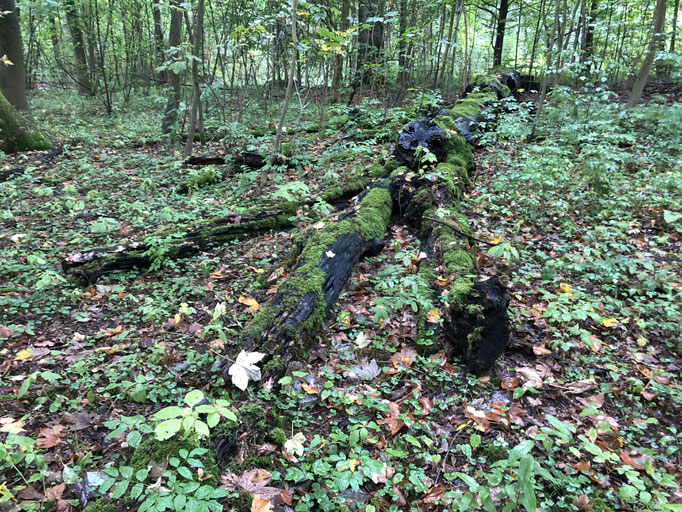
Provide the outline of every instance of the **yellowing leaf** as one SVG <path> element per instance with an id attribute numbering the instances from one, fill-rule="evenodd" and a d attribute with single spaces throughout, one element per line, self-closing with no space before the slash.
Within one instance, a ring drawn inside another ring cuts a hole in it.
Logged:
<path id="1" fill-rule="evenodd" d="M 295 454 L 299 456 L 302 456 L 304 452 L 304 448 L 303 444 L 306 439 L 303 433 L 299 432 L 290 439 L 286 441 L 284 445 L 284 449 L 287 453 L 291 454 Z"/>
<path id="2" fill-rule="evenodd" d="M 6 55 L 3 55 L 0 59 L 0 63 L 1 63 L 4 65 L 9 66 L 13 65 L 13 62 L 8 59 Z"/>
<path id="3" fill-rule="evenodd" d="M 240 296 L 238 300 L 239 302 L 240 303 L 249 306 L 248 312 L 253 314 L 260 310 L 261 308 L 260 304 L 254 299 L 248 297 Z"/>
<path id="4" fill-rule="evenodd" d="M 437 309 L 433 309 L 427 312 L 427 321 L 431 323 L 440 323 L 441 319 L 439 311 Z"/>
<path id="5" fill-rule="evenodd" d="M 257 495 L 253 495 L 251 505 L 251 512 L 269 512 L 273 510 L 271 504 L 271 498 L 263 498 Z"/>
<path id="6" fill-rule="evenodd" d="M 492 239 L 491 238 L 490 243 L 496 245 L 500 243 L 502 239 L 502 238 L 499 234 Z"/>
<path id="7" fill-rule="evenodd" d="M 11 417 L 4 417 L 0 419 L 0 432 L 5 432 L 9 433 L 18 434 L 26 429 L 23 428 L 24 422 L 20 420 L 16 421 Z"/>
<path id="8" fill-rule="evenodd" d="M 603 325 L 610 328 L 611 327 L 613 327 L 618 324 L 618 322 L 616 318 L 604 318 L 602 321 Z"/>
<path id="9" fill-rule="evenodd" d="M 562 293 L 568 293 L 566 294 L 572 293 L 572 289 L 570 285 L 566 283 L 560 283 L 560 288 L 559 288 Z"/>
<path id="10" fill-rule="evenodd" d="M 361 462 L 359 459 L 351 459 L 349 462 L 349 468 L 351 472 L 354 472 L 357 466 L 359 466 Z"/>
<path id="11" fill-rule="evenodd" d="M 247 352 L 243 350 L 239 354 L 234 364 L 229 367 L 228 374 L 232 376 L 232 383 L 242 390 L 246 390 L 249 380 L 258 381 L 262 378 L 260 368 L 255 365 L 264 358 L 265 354 L 257 352 Z"/>
<path id="12" fill-rule="evenodd" d="M 15 358 L 15 360 L 24 360 L 31 359 L 33 356 L 33 350 L 32 348 L 28 348 L 22 350 L 18 352 Z"/>
<path id="13" fill-rule="evenodd" d="M 262 268 L 258 268 L 254 271 L 258 274 L 261 274 L 265 272 L 266 271 Z"/>

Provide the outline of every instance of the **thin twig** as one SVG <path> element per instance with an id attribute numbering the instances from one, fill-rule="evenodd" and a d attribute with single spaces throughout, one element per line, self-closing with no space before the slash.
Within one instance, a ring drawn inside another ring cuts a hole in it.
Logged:
<path id="1" fill-rule="evenodd" d="M 491 243 L 468 234 L 456 228 L 449 223 L 436 218 L 428 217 L 425 216 L 424 219 L 437 223 L 449 228 L 454 232 L 462 236 L 475 241 L 491 247 L 497 245 L 492 243 Z"/>

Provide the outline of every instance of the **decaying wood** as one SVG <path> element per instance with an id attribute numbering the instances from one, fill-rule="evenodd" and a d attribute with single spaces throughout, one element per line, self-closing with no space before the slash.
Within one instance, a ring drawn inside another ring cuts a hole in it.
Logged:
<path id="1" fill-rule="evenodd" d="M 80 268 L 78 274 L 84 285 L 95 283 L 104 274 L 129 270 L 149 268 L 157 257 L 176 259 L 191 256 L 212 246 L 245 236 L 258 234 L 275 229 L 281 230 L 291 228 L 294 224 L 294 218 L 290 210 L 265 210 L 249 216 L 229 215 L 178 233 L 162 232 L 146 237 L 142 240 L 110 247 L 97 248 L 73 253 L 63 258 L 61 264 L 64 271 Z M 156 254 L 163 243 L 163 253 Z"/>
<path id="2" fill-rule="evenodd" d="M 471 255 L 465 246 L 452 238 L 452 229 L 464 232 L 469 227 L 455 228 L 459 197 L 466 187 L 469 172 L 474 168 L 471 148 L 463 137 L 466 133 L 459 126 L 457 113 L 478 104 L 476 114 L 496 96 L 483 94 L 452 109 L 447 120 L 442 115 L 409 124 L 401 134 L 393 154 L 400 164 L 413 171 L 419 168 L 422 153 L 431 153 L 439 163 L 434 170 L 448 179 L 434 180 L 407 172 L 395 173 L 381 183 L 381 188 L 374 186 L 358 204 L 358 218 L 340 218 L 328 226 L 316 226 L 321 230 L 301 242 L 302 249 L 292 271 L 280 284 L 278 293 L 240 334 L 240 348 L 265 352 L 276 360 L 287 360 L 302 353 L 321 324 L 326 312 L 337 298 L 354 265 L 369 247 L 378 247 L 390 222 L 386 215 L 400 217 L 401 221 L 420 227 L 422 242 L 431 255 L 423 265 L 424 271 L 439 269 L 453 273 L 453 284 L 448 296 L 452 301 L 444 315 L 446 321 L 440 333 L 452 351 L 459 351 L 473 372 L 487 371 L 506 346 L 509 338 L 509 325 L 506 308 L 509 301 L 508 294 L 498 279 L 479 280 Z M 436 228 L 421 224 L 424 219 L 432 219 L 436 211 L 445 211 L 449 217 L 442 221 L 453 225 Z M 371 236 L 360 236 L 365 221 L 372 218 L 373 231 Z M 493 87 L 481 86 L 498 94 L 504 93 L 504 86 L 496 80 Z M 361 218 L 363 206 L 377 209 L 374 213 Z M 476 128 L 469 123 L 466 132 Z"/>

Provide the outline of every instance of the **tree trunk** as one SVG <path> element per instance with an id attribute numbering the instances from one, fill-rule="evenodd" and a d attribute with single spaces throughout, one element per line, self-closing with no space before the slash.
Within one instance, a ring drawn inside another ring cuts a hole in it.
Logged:
<path id="1" fill-rule="evenodd" d="M 408 0 L 400 0 L 399 9 L 399 28 L 398 51 L 398 82 L 401 88 L 401 90 L 407 87 L 408 67 L 408 46 L 405 37 L 405 32 L 407 31 L 408 21 Z"/>
<path id="2" fill-rule="evenodd" d="M 493 67 L 501 66 L 505 31 L 507 21 L 509 5 L 509 0 L 500 0 L 496 30 L 496 34 L 494 46 L 493 59 Z"/>
<path id="3" fill-rule="evenodd" d="M 152 8 L 154 32 L 156 66 L 161 66 L 164 62 L 164 41 L 163 32 L 161 24 L 161 16 L 160 5 L 156 0 L 152 0 Z M 167 74 L 165 70 L 161 70 L 158 75 L 158 81 L 165 84 L 167 80 L 166 78 Z"/>
<path id="4" fill-rule="evenodd" d="M 653 17 L 652 35 L 648 47 L 648 51 L 638 75 L 629 96 L 627 107 L 632 108 L 640 101 L 643 90 L 654 63 L 655 56 L 662 34 L 661 34 L 665 20 L 666 0 L 657 0 Z"/>
<path id="5" fill-rule="evenodd" d="M 675 52 L 676 37 L 679 6 L 680 0 L 675 0 L 673 16 L 673 20 L 672 31 L 669 50 L 671 54 Z"/>
<path id="6" fill-rule="evenodd" d="M 0 0 L 0 12 L 7 13 L 0 17 L 0 59 L 4 54 L 11 64 L 0 62 L 0 90 L 7 100 L 18 110 L 30 116 L 30 109 L 26 94 L 26 76 L 21 35 L 19 21 L 19 14 L 14 0 Z"/>
<path id="7" fill-rule="evenodd" d="M 76 80 L 79 92 L 84 93 L 91 94 L 92 90 L 89 75 L 84 43 L 84 39 L 83 32 L 81 28 L 81 18 L 77 10 L 73 0 L 65 0 L 65 7 L 67 24 L 71 35 L 75 62 Z"/>
<path id="8" fill-rule="evenodd" d="M 164 135 L 175 134 L 170 142 L 173 144 L 177 136 L 177 118 L 181 95 L 181 78 L 180 73 L 175 71 L 170 67 L 167 72 L 168 82 L 170 86 L 170 94 L 165 109 L 162 125 L 162 132 Z M 179 0 L 171 0 L 170 7 L 169 51 L 169 58 L 176 62 L 181 56 L 181 51 L 180 47 L 182 35 L 182 13 Z"/>
<path id="9" fill-rule="evenodd" d="M 359 0 L 358 15 L 360 25 L 370 25 L 360 30 L 358 37 L 359 48 L 358 55 L 358 71 L 363 78 L 363 83 L 370 83 L 372 73 L 369 73 L 371 66 L 379 62 L 382 51 L 384 40 L 384 26 L 382 22 L 376 21 L 369 23 L 366 21 L 372 18 L 381 17 L 383 14 L 383 0 Z"/>
<path id="10" fill-rule="evenodd" d="M 338 53 L 335 57 L 335 62 L 334 73 L 332 83 L 332 88 L 337 96 L 342 84 L 344 56 Z M 349 26 L 350 0 L 343 0 L 342 4 L 340 26 L 340 31 L 343 32 L 347 31 Z"/>
<path id="11" fill-rule="evenodd" d="M 184 157 L 186 158 L 191 154 L 197 125 L 198 114 L 201 94 L 199 78 L 199 63 L 196 59 L 200 59 L 202 54 L 203 34 L 204 0 L 198 0 L 196 19 L 196 25 L 194 29 L 194 39 L 193 52 L 195 57 L 192 61 L 192 76 L 193 80 L 192 95 L 192 101 L 189 125 L 186 144 L 184 150 Z"/>
<path id="12" fill-rule="evenodd" d="M 294 73 L 295 73 L 297 58 L 297 47 L 298 45 L 296 21 L 296 0 L 292 0 L 291 16 L 292 28 L 292 50 L 288 75 L 288 82 L 284 102 L 281 109 L 280 118 L 277 126 L 276 137 L 274 147 L 274 153 L 277 154 L 281 153 L 283 127 L 289 104 L 293 90 Z"/>
<path id="13" fill-rule="evenodd" d="M 20 151 L 27 151 L 48 149 L 52 147 L 50 140 L 42 133 L 34 128 L 31 123 L 24 118 L 9 102 L 1 92 L 0 94 L 0 150 L 9 153 Z"/>

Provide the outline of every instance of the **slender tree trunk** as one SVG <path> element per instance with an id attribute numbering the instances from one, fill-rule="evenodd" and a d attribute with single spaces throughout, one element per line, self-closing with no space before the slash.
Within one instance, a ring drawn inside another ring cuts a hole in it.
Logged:
<path id="1" fill-rule="evenodd" d="M 675 51 L 676 38 L 677 24 L 679 12 L 679 8 L 680 0 L 675 0 L 673 16 L 672 32 L 670 42 L 670 50 L 669 48 L 670 53 L 674 53 Z"/>
<path id="2" fill-rule="evenodd" d="M 0 0 L 0 11 L 7 13 L 0 18 L 0 58 L 4 55 L 12 64 L 0 62 L 0 91 L 10 103 L 18 110 L 30 116 L 30 109 L 26 94 L 26 76 L 19 20 L 19 14 L 14 0 Z"/>
<path id="3" fill-rule="evenodd" d="M 495 41 L 494 46 L 493 63 L 493 67 L 501 66 L 505 31 L 507 21 L 509 5 L 509 0 L 501 0 L 498 12 L 498 16 Z"/>
<path id="4" fill-rule="evenodd" d="M 335 57 L 335 62 L 334 73 L 332 83 L 332 87 L 335 96 L 338 97 L 338 92 L 342 85 L 344 55 L 339 53 Z M 350 0 L 343 0 L 342 4 L 340 26 L 340 31 L 343 32 L 347 31 L 349 26 Z"/>
<path id="5" fill-rule="evenodd" d="M 408 70 L 408 46 L 404 36 L 408 25 L 408 0 L 400 0 L 399 9 L 399 29 L 398 52 L 398 81 L 402 90 L 407 86 Z"/>
<path id="6" fill-rule="evenodd" d="M 186 158 L 191 154 L 197 125 L 198 113 L 200 105 L 200 94 L 201 96 L 199 77 L 199 64 L 197 60 L 202 55 L 203 33 L 204 0 L 198 0 L 196 19 L 196 25 L 194 29 L 194 38 L 193 53 L 196 58 L 192 60 L 192 78 L 193 82 L 192 91 L 192 101 L 190 117 L 186 143 L 184 151 L 184 157 Z"/>
<path id="7" fill-rule="evenodd" d="M 152 0 L 152 8 L 154 31 L 156 65 L 161 66 L 165 60 L 163 51 L 165 46 L 163 32 L 161 24 L 161 15 L 160 6 L 157 0 Z M 165 83 L 167 80 L 167 74 L 165 70 L 161 70 L 158 75 L 158 79 L 161 83 Z"/>
<path id="8" fill-rule="evenodd" d="M 583 57 L 583 61 L 587 66 L 589 73 L 591 70 L 593 65 L 594 51 L 594 33 L 596 17 L 597 17 L 598 0 L 592 0 L 588 17 L 585 28 L 585 41 Z"/>
<path id="9" fill-rule="evenodd" d="M 666 0 L 657 0 L 654 12 L 652 34 L 649 44 L 648 51 L 638 75 L 629 96 L 627 107 L 632 108 L 640 101 L 643 90 L 654 63 L 655 55 L 659 45 L 665 20 Z"/>
<path id="10" fill-rule="evenodd" d="M 294 73 L 296 68 L 297 56 L 297 47 L 298 43 L 296 21 L 296 0 L 292 0 L 291 16 L 292 28 L 292 50 L 288 78 L 288 82 L 283 105 L 281 110 L 279 122 L 277 128 L 274 149 L 274 153 L 277 154 L 281 153 L 282 139 L 282 133 L 285 119 L 292 94 L 293 88 Z"/>
<path id="11" fill-rule="evenodd" d="M 449 56 L 450 48 L 452 45 L 452 37 L 453 33 L 455 16 L 458 2 L 456 2 L 451 5 L 451 9 L 449 23 L 448 34 L 444 53 L 443 58 L 443 64 L 440 79 L 441 88 L 445 88 L 447 83 L 447 74 L 449 67 Z"/>
<path id="12" fill-rule="evenodd" d="M 79 92 L 91 94 L 92 90 L 88 70 L 87 61 L 84 44 L 84 40 L 80 17 L 73 0 L 65 0 L 65 7 L 67 24 L 71 35 L 75 62 L 76 76 L 76 80 Z"/>

